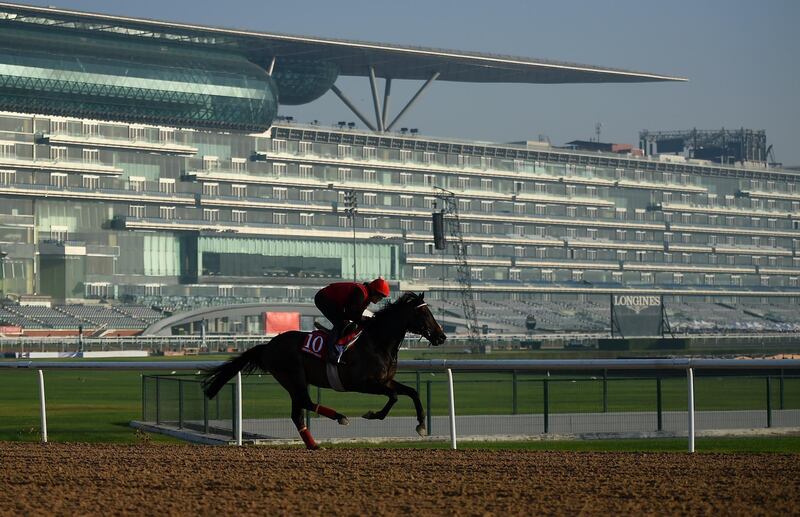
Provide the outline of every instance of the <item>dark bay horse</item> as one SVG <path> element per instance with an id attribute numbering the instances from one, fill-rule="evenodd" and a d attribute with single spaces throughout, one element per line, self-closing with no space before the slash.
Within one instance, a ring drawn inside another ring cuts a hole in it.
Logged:
<path id="1" fill-rule="evenodd" d="M 396 301 L 385 306 L 363 324 L 364 331 L 343 358 L 346 363 L 337 365 L 342 388 L 348 391 L 384 395 L 390 399 L 379 412 L 370 411 L 362 416 L 367 419 L 384 419 L 400 395 L 410 396 L 414 404 L 418 423 L 416 430 L 422 436 L 427 434 L 424 411 L 417 390 L 393 380 L 397 369 L 398 348 L 407 332 L 423 336 L 434 346 L 441 345 L 447 338 L 429 309 L 421 294 L 406 292 Z M 207 372 L 202 385 L 207 398 L 213 398 L 225 384 L 239 372 L 247 374 L 259 371 L 268 372 L 288 391 L 292 401 L 291 417 L 308 449 L 317 449 L 317 445 L 304 423 L 303 409 L 312 411 L 345 425 L 349 423 L 346 417 L 330 408 L 313 403 L 308 393 L 308 384 L 326 388 L 332 387 L 326 373 L 326 362 L 300 350 L 309 333 L 297 331 L 289 331 L 278 335 L 267 343 L 255 346 L 220 366 Z"/>

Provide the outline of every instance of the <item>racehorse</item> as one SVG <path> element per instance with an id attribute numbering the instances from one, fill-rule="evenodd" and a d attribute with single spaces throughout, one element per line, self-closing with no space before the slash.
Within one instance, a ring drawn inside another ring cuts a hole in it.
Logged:
<path id="1" fill-rule="evenodd" d="M 443 329 L 436 321 L 421 294 L 406 292 L 397 301 L 388 304 L 362 323 L 363 331 L 344 357 L 344 363 L 337 366 L 341 387 L 346 391 L 387 395 L 388 401 L 380 411 L 370 411 L 362 416 L 367 419 L 384 419 L 397 401 L 399 395 L 406 395 L 414 402 L 418 423 L 416 430 L 420 436 L 426 436 L 425 415 L 417 390 L 393 380 L 397 369 L 398 348 L 407 332 L 423 336 L 434 346 L 441 345 L 446 339 Z M 267 343 L 258 345 L 206 373 L 202 388 L 208 398 L 213 398 L 225 384 L 239 372 L 249 374 L 258 371 L 269 372 L 290 395 L 292 402 L 291 418 L 308 449 L 318 449 L 317 445 L 304 423 L 303 410 L 312 411 L 345 425 L 349 423 L 347 417 L 330 408 L 313 403 L 308 393 L 308 384 L 326 388 L 332 388 L 326 372 L 327 362 L 300 350 L 309 340 L 308 332 L 289 331 L 279 334 Z"/>

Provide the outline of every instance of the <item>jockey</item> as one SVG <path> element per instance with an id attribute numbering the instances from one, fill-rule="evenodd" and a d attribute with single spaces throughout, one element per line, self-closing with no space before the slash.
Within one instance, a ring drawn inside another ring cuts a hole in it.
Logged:
<path id="1" fill-rule="evenodd" d="M 340 282 L 331 284 L 317 292 L 314 301 L 316 306 L 333 325 L 328 345 L 328 351 L 327 360 L 332 363 L 337 363 L 340 358 L 340 354 L 336 346 L 339 338 L 354 327 L 354 323 L 360 322 L 363 313 L 370 303 L 376 303 L 390 295 L 389 285 L 384 279 L 380 277 L 368 283 Z"/>

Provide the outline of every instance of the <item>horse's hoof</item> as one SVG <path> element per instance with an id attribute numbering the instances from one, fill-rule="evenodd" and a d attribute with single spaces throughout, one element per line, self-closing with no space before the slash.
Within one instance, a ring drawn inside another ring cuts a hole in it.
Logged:
<path id="1" fill-rule="evenodd" d="M 374 412 L 370 410 L 362 416 L 362 418 L 367 419 L 376 419 L 376 416 Z"/>
<path id="2" fill-rule="evenodd" d="M 349 425 L 349 421 L 347 417 L 343 416 L 342 416 L 336 420 L 341 425 L 345 426 Z"/>
<path id="3" fill-rule="evenodd" d="M 428 435 L 427 430 L 425 425 L 424 424 L 420 424 L 416 426 L 416 430 L 418 434 L 422 437 L 424 437 Z"/>

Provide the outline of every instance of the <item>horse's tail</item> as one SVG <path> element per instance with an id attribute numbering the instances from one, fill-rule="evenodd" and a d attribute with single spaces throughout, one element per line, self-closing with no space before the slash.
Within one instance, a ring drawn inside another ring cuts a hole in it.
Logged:
<path id="1" fill-rule="evenodd" d="M 204 392 L 209 399 L 214 398 L 224 385 L 240 371 L 244 374 L 248 374 L 263 368 L 259 363 L 259 356 L 267 345 L 262 344 L 251 348 L 221 365 L 212 369 L 206 371 L 202 383 L 202 388 Z"/>

